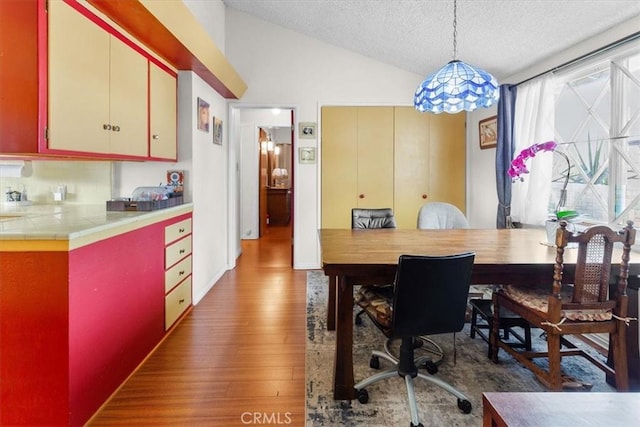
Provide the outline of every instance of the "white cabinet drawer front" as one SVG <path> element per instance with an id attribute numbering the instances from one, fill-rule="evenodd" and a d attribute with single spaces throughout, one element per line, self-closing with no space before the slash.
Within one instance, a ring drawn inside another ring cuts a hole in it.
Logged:
<path id="1" fill-rule="evenodd" d="M 165 297 L 165 330 L 169 329 L 180 316 L 191 304 L 191 277 L 189 277 L 181 284 Z"/>
<path id="2" fill-rule="evenodd" d="M 192 227 L 192 219 L 190 218 L 171 225 L 170 225 L 165 228 L 165 244 L 168 244 L 191 233 Z"/>
<path id="3" fill-rule="evenodd" d="M 177 264 L 165 272 L 165 293 L 168 292 L 180 282 L 190 275 L 192 270 L 192 258 L 193 257 L 189 256 Z"/>
<path id="4" fill-rule="evenodd" d="M 165 248 L 165 269 L 173 265 L 177 262 L 191 253 L 192 237 L 190 235 L 185 238 L 176 242 L 173 244 Z"/>

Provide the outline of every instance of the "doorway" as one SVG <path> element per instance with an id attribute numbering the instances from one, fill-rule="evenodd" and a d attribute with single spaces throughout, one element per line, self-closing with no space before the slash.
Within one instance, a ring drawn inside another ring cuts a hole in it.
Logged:
<path id="1" fill-rule="evenodd" d="M 277 234 L 290 236 L 291 243 L 289 258 L 293 267 L 294 203 L 294 173 L 293 169 L 294 139 L 294 108 L 263 106 L 244 106 L 237 104 L 231 104 L 229 113 L 231 150 L 229 154 L 230 192 L 237 194 L 236 212 L 229 215 L 235 219 L 235 229 L 230 223 L 230 238 L 237 246 L 230 253 L 239 255 L 241 248 L 240 241 L 258 239 L 277 227 Z"/>

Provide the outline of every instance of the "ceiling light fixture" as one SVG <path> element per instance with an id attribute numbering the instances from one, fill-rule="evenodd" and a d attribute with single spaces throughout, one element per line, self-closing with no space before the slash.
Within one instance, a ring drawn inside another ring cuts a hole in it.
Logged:
<path id="1" fill-rule="evenodd" d="M 499 100 L 499 92 L 497 80 L 487 72 L 457 59 L 457 1 L 454 0 L 453 39 L 453 60 L 436 72 L 428 76 L 417 88 L 414 99 L 414 105 L 417 110 L 423 112 L 431 112 L 437 114 L 442 112 L 457 113 L 463 110 L 472 111 L 480 107 L 490 107 Z"/>

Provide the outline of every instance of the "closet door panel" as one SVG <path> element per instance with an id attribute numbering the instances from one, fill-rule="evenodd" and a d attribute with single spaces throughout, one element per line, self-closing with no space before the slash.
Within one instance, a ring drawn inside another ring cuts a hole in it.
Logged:
<path id="1" fill-rule="evenodd" d="M 430 126 L 432 114 L 418 112 L 414 107 L 395 107 L 394 144 L 395 149 L 394 168 L 395 181 L 394 190 L 394 201 L 396 221 L 398 228 L 416 228 L 418 212 L 421 206 L 429 200 L 430 192 L 429 171 L 430 141 Z"/>
<path id="2" fill-rule="evenodd" d="M 358 116 L 357 157 L 358 161 L 357 186 L 358 197 L 357 208 L 393 208 L 393 166 L 394 151 L 393 138 L 393 107 L 358 107 Z"/>
<path id="3" fill-rule="evenodd" d="M 455 205 L 464 212 L 466 211 L 466 199 L 465 195 L 466 181 L 466 114 L 438 114 L 431 119 L 430 134 L 431 142 L 430 146 L 429 165 L 431 188 L 429 200 L 447 202 Z"/>
<path id="4" fill-rule="evenodd" d="M 321 114 L 322 126 L 321 145 L 321 223 L 323 228 L 351 228 L 351 209 L 357 206 L 357 182 L 358 160 L 357 144 L 358 132 L 358 107 L 323 107 Z"/>

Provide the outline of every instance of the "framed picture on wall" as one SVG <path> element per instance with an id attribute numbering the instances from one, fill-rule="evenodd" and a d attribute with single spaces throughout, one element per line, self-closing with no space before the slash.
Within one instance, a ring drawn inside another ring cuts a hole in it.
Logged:
<path id="1" fill-rule="evenodd" d="M 210 121 L 210 107 L 209 103 L 202 99 L 198 97 L 197 100 L 197 119 L 196 125 L 197 129 L 207 133 L 209 133 Z"/>
<path id="2" fill-rule="evenodd" d="M 485 149 L 489 148 L 496 147 L 497 143 L 497 116 L 493 116 L 479 121 L 479 141 L 481 149 Z"/>
<path id="3" fill-rule="evenodd" d="M 299 138 L 302 139 L 315 139 L 316 137 L 316 123 L 308 122 L 303 122 L 299 123 Z"/>
<path id="4" fill-rule="evenodd" d="M 300 147 L 299 150 L 299 163 L 302 164 L 312 164 L 316 162 L 316 152 L 315 147 Z"/>
<path id="5" fill-rule="evenodd" d="M 222 141 L 223 123 L 221 119 L 214 117 L 213 120 L 213 143 L 215 144 L 222 145 Z"/>

